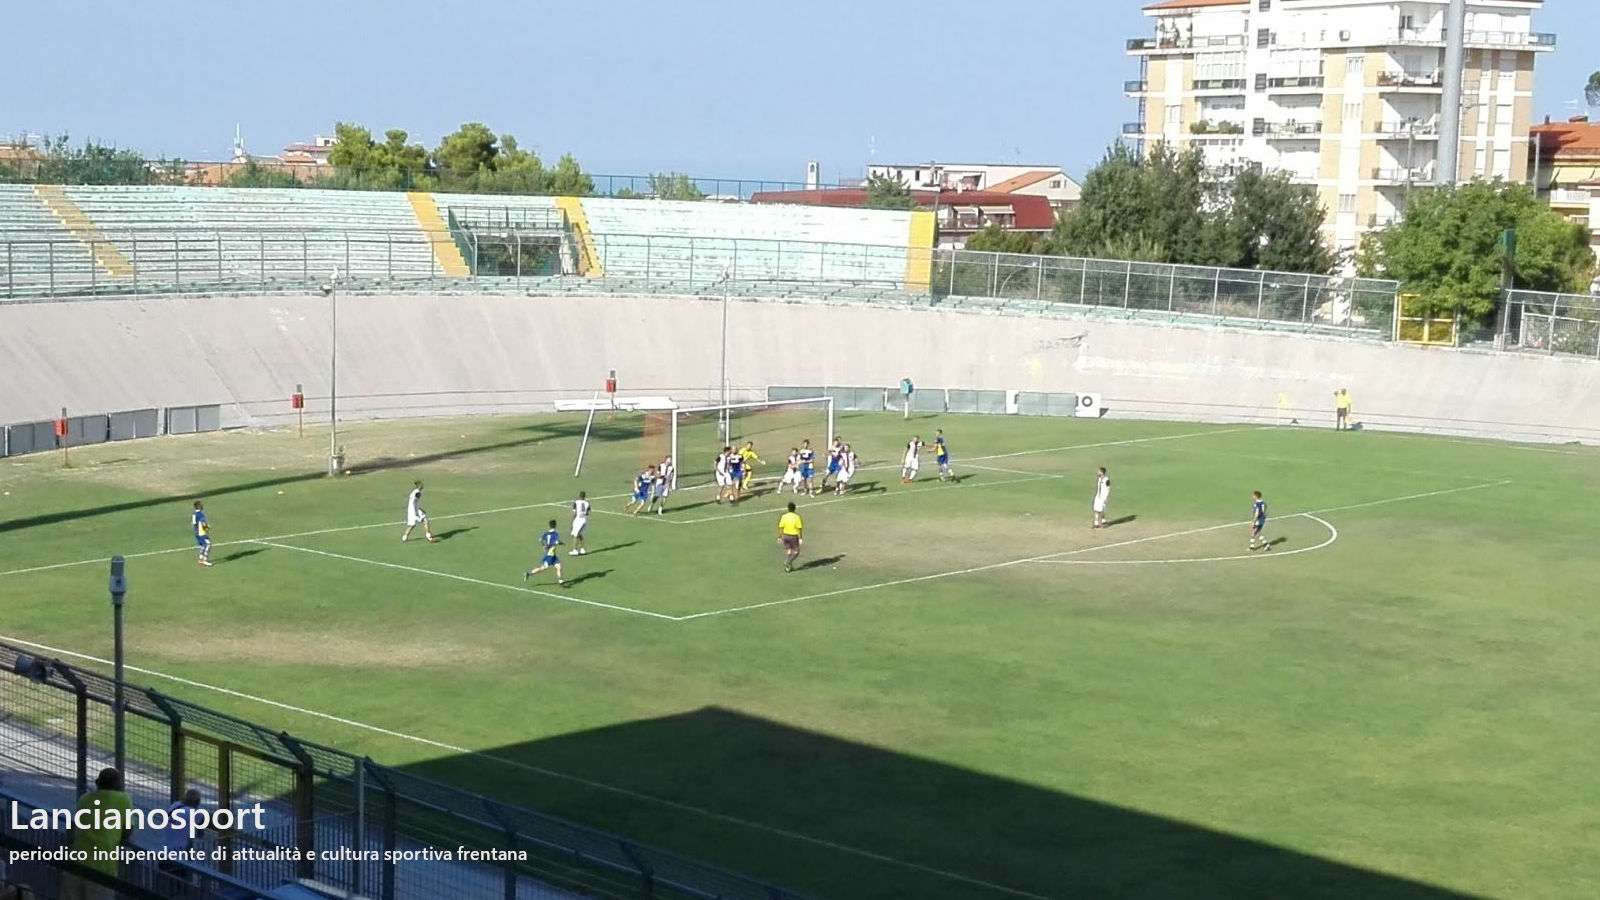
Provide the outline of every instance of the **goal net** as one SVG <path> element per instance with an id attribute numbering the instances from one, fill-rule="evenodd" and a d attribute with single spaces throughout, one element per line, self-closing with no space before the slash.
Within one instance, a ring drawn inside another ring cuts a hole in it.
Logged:
<path id="1" fill-rule="evenodd" d="M 758 481 L 781 478 L 791 449 L 809 439 L 820 467 L 834 438 L 834 402 L 831 396 L 676 409 L 669 414 L 667 450 L 673 457 L 676 468 L 676 486 L 690 487 L 713 482 L 715 458 L 725 445 L 740 448 L 751 442 L 759 458 L 754 477 Z"/>

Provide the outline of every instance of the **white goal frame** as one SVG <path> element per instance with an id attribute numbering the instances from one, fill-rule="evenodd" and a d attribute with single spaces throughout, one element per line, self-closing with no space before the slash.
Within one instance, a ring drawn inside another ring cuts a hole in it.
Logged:
<path id="1" fill-rule="evenodd" d="M 783 400 L 773 400 L 694 407 L 682 407 L 671 410 L 670 449 L 674 469 L 672 489 L 677 490 L 678 473 L 682 468 L 679 441 L 679 420 L 684 414 L 719 413 L 720 429 L 724 442 L 728 439 L 727 413 L 737 410 L 746 409 L 780 408 L 812 404 L 825 404 L 826 416 L 826 433 L 821 452 L 826 452 L 832 445 L 835 428 L 835 402 L 831 395 Z"/>

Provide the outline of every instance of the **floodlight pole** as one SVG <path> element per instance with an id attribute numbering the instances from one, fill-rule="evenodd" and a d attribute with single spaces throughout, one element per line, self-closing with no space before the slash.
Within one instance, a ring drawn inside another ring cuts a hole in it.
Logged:
<path id="1" fill-rule="evenodd" d="M 328 286 L 330 301 L 330 444 L 328 464 L 328 474 L 333 477 L 339 474 L 340 464 L 337 446 L 337 415 L 336 411 L 337 397 L 337 283 L 339 274 L 336 268 L 332 273 Z"/>
<path id="2" fill-rule="evenodd" d="M 727 361 L 728 355 L 728 322 L 730 295 L 730 274 L 724 271 L 721 317 L 721 363 L 720 367 L 721 403 L 723 410 L 721 416 L 722 439 L 726 443 L 731 437 L 730 424 L 727 407 L 729 402 Z"/>
<path id="3" fill-rule="evenodd" d="M 120 771 L 125 771 L 125 749 L 124 646 L 123 628 L 124 616 L 124 600 L 126 592 L 125 559 L 121 555 L 111 558 L 109 588 L 113 610 L 114 652 L 113 656 L 114 680 L 113 714 L 114 718 L 114 765 Z"/>

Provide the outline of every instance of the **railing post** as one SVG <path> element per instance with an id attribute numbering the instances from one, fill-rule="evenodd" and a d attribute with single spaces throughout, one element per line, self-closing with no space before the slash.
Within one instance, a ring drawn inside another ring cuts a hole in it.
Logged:
<path id="1" fill-rule="evenodd" d="M 1263 308 L 1264 302 L 1264 291 L 1265 273 L 1258 273 L 1258 308 L 1256 318 L 1258 322 L 1262 317 Z"/>
<path id="2" fill-rule="evenodd" d="M 14 297 L 14 278 L 13 243 L 8 239 L 6 244 L 7 256 L 7 282 L 8 298 Z"/>
<path id="3" fill-rule="evenodd" d="M 216 262 L 217 284 L 222 284 L 224 279 L 223 272 L 223 253 L 221 232 L 216 234 Z"/>
<path id="4" fill-rule="evenodd" d="M 47 244 L 47 268 L 49 275 L 49 296 L 53 298 L 55 294 L 54 240 L 50 240 Z M 91 247 L 91 267 L 96 265 Z"/>
<path id="5" fill-rule="evenodd" d="M 265 232 L 258 232 L 258 264 L 260 284 L 263 291 L 266 289 L 266 263 Z"/>
<path id="6" fill-rule="evenodd" d="M 995 251 L 992 255 L 991 287 L 988 295 L 993 298 L 998 298 L 999 293 L 998 274 L 998 267 L 1000 254 Z"/>
<path id="7" fill-rule="evenodd" d="M 521 289 L 521 282 L 522 256 L 520 240 L 520 230 L 514 233 L 514 246 L 516 262 L 515 269 L 516 287 L 519 292 Z"/>
<path id="8" fill-rule="evenodd" d="M 1552 301 L 1550 314 L 1548 318 L 1546 350 L 1548 354 L 1554 354 L 1555 350 L 1554 343 L 1554 337 L 1555 323 L 1559 310 L 1559 295 Z"/>
<path id="9" fill-rule="evenodd" d="M 1174 309 L 1174 304 L 1176 273 L 1177 265 L 1172 265 L 1169 270 L 1168 313 L 1172 313 Z"/>
<path id="10" fill-rule="evenodd" d="M 1042 292 L 1043 270 L 1045 261 L 1045 257 L 1039 255 L 1036 259 L 1036 302 L 1042 302 Z"/>
<path id="11" fill-rule="evenodd" d="M 645 249 L 645 267 L 644 276 L 645 286 L 648 291 L 651 281 L 652 261 L 652 246 L 650 236 L 646 234 L 645 239 L 646 246 Z M 691 255 L 693 251 L 692 241 L 691 243 Z"/>
<path id="12" fill-rule="evenodd" d="M 393 238 L 392 233 L 386 232 L 386 251 L 387 255 L 386 268 L 386 279 L 388 284 L 393 285 Z"/>
<path id="13" fill-rule="evenodd" d="M 1310 320 L 1309 299 L 1310 280 L 1311 276 L 1307 274 L 1305 277 L 1306 281 L 1303 292 L 1302 316 L 1301 320 L 1302 324 L 1308 324 Z"/>
<path id="14" fill-rule="evenodd" d="M 347 280 L 351 278 L 350 255 L 350 240 L 348 231 L 343 233 L 344 241 L 344 275 Z"/>
<path id="15" fill-rule="evenodd" d="M 181 255 L 178 235 L 174 233 L 173 240 L 174 268 L 174 291 L 181 290 Z"/>
<path id="16" fill-rule="evenodd" d="M 1214 270 L 1213 298 L 1213 309 L 1212 313 L 1213 317 L 1218 316 L 1220 291 L 1220 268 Z"/>
<path id="17" fill-rule="evenodd" d="M 1131 281 L 1132 261 L 1130 260 L 1125 263 L 1124 311 L 1130 308 Z"/>
<path id="18" fill-rule="evenodd" d="M 1087 257 L 1080 260 L 1081 269 L 1080 278 L 1080 292 L 1078 302 L 1079 305 L 1087 305 L 1087 281 L 1088 261 Z"/>
<path id="19" fill-rule="evenodd" d="M 302 231 L 302 278 L 303 282 L 309 285 L 310 281 L 309 270 L 309 260 L 308 237 L 306 233 Z"/>
<path id="20" fill-rule="evenodd" d="M 139 293 L 139 276 L 141 267 L 139 261 L 139 243 L 137 233 L 132 236 L 132 244 L 133 258 L 132 263 L 134 279 L 134 294 Z M 95 262 L 92 258 L 91 263 Z"/>
<path id="21" fill-rule="evenodd" d="M 954 287 L 955 271 L 957 263 L 956 253 L 953 250 L 950 257 L 949 270 L 950 274 L 949 283 L 949 288 L 947 292 L 947 297 L 955 295 Z"/>

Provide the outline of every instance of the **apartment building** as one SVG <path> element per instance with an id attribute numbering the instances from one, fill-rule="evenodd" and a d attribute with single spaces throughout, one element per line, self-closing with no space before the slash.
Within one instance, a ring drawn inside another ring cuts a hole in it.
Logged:
<path id="1" fill-rule="evenodd" d="M 873 164 L 868 167 L 868 177 L 884 177 L 904 183 L 914 190 L 945 191 L 977 191 L 1043 197 L 1058 211 L 1071 208 L 1081 197 L 1081 186 L 1058 166 L 1041 165 L 961 163 L 929 163 L 897 165 Z"/>
<path id="2" fill-rule="evenodd" d="M 1403 209 L 1408 189 L 1435 181 L 1443 153 L 1456 153 L 1458 180 L 1480 177 L 1527 181 L 1535 58 L 1555 46 L 1555 35 L 1533 31 L 1532 17 L 1544 0 L 1468 0 L 1463 35 L 1462 111 L 1457 148 L 1442 148 L 1448 0 L 1165 0 L 1143 8 L 1155 27 L 1154 36 L 1129 39 L 1126 51 L 1140 62 L 1140 78 L 1125 84 L 1125 93 L 1139 101 L 1139 119 L 1123 126 L 1124 137 L 1146 147 L 1158 141 L 1200 149 L 1211 168 L 1223 176 L 1245 164 L 1287 172 L 1297 181 L 1317 186 L 1329 215 L 1328 238 L 1335 247 L 1354 248 L 1363 232 L 1394 220 Z"/>

